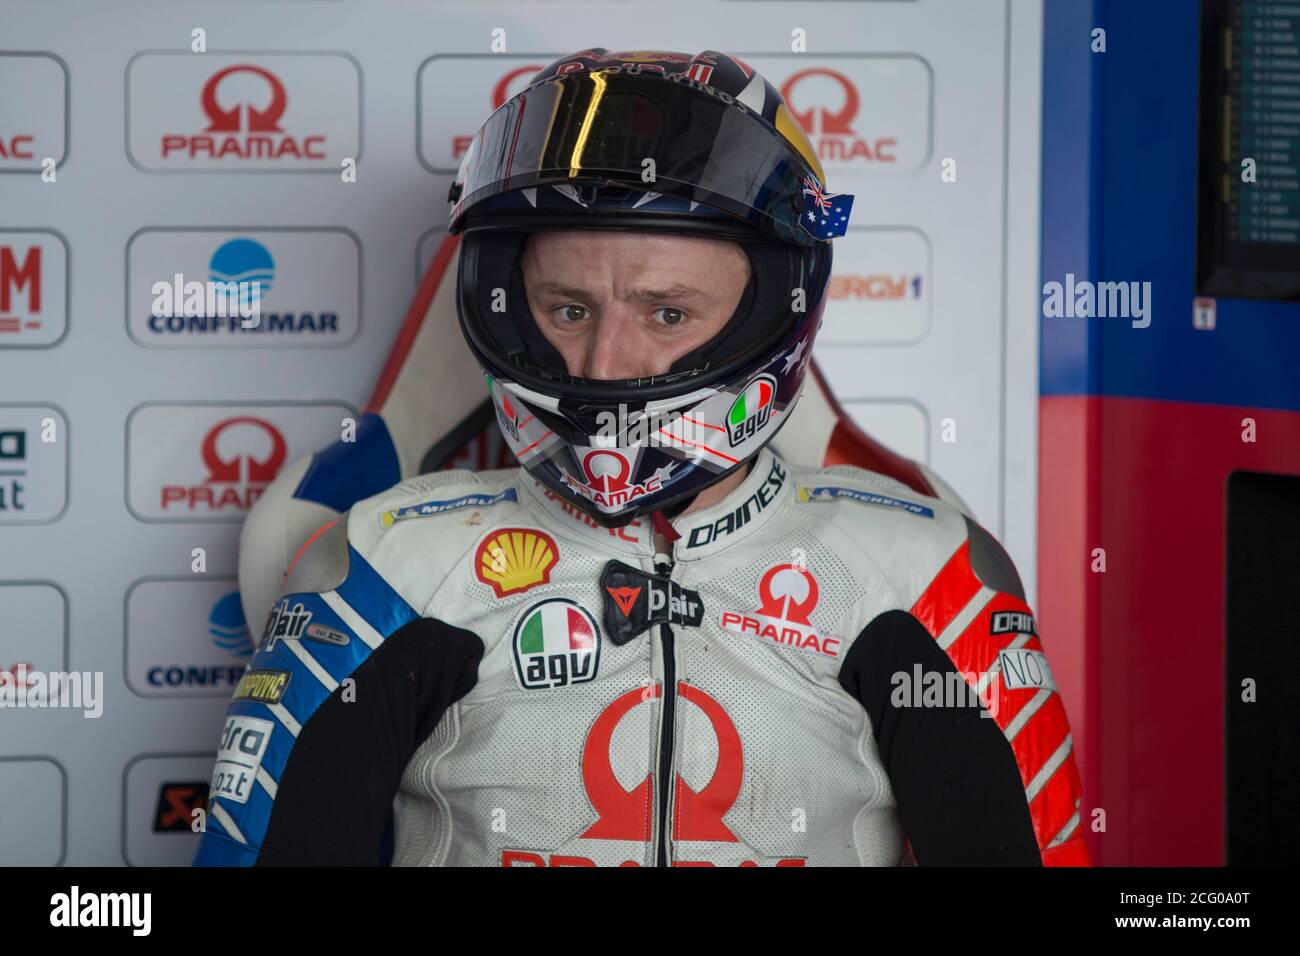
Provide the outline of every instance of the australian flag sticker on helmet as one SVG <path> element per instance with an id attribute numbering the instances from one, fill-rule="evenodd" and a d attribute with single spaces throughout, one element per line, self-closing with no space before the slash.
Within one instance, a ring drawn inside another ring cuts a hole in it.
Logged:
<path id="1" fill-rule="evenodd" d="M 601 637 L 595 618 L 582 606 L 568 599 L 552 598 L 533 605 L 519 619 L 514 632 L 513 649 L 517 675 L 521 686 L 526 689 L 558 688 L 593 680 L 598 672 Z"/>
<path id="2" fill-rule="evenodd" d="M 774 405 L 777 389 L 776 378 L 767 374 L 762 374 L 750 382 L 732 404 L 727 417 L 727 429 L 730 445 L 734 447 L 749 439 L 768 423 Z"/>
<path id="3" fill-rule="evenodd" d="M 803 180 L 802 195 L 803 199 L 800 222 L 806 232 L 818 239 L 826 240 L 845 235 L 855 196 L 848 194 L 833 194 L 825 191 L 815 177 L 808 175 Z"/>

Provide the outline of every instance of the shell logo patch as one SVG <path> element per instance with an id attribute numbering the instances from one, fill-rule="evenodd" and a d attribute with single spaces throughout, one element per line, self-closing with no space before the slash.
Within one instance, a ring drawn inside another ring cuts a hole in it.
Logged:
<path id="1" fill-rule="evenodd" d="M 497 598 L 501 598 L 513 593 L 526 591 L 536 586 L 549 582 L 550 571 L 559 560 L 558 546 L 551 536 L 537 529 L 523 528 L 503 528 L 490 533 L 480 544 L 476 552 L 474 562 L 476 576 L 483 583 L 492 587 Z"/>

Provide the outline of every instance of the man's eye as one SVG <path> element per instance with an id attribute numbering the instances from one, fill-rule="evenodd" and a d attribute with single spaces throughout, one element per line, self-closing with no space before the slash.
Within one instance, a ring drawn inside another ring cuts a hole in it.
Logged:
<path id="1" fill-rule="evenodd" d="M 587 311 L 584 306 L 576 305 L 569 305 L 561 308 L 560 315 L 563 320 L 570 322 L 579 322 L 587 317 Z"/>
<path id="2" fill-rule="evenodd" d="M 656 309 L 656 314 L 660 315 L 660 319 L 663 324 L 670 326 L 675 326 L 681 323 L 684 319 L 684 312 L 678 309 L 667 307 Z"/>

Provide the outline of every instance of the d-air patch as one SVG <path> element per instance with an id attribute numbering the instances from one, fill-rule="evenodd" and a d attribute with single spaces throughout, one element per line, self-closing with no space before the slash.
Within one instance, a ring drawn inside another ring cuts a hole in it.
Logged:
<path id="1" fill-rule="evenodd" d="M 268 705 L 280 703 L 291 678 L 290 671 L 269 669 L 253 669 L 245 672 L 240 679 L 233 695 L 234 700 L 250 700 Z"/>
<path id="2" fill-rule="evenodd" d="M 381 525 L 385 528 L 391 527 L 396 521 L 429 516 L 470 507 L 488 507 L 504 501 L 517 502 L 517 489 L 509 488 L 494 495 L 482 494 L 466 495 L 455 499 L 430 501 L 387 511 L 381 514 Z"/>
<path id="3" fill-rule="evenodd" d="M 866 504 L 888 507 L 899 508 L 915 515 L 932 519 L 935 515 L 931 508 L 912 502 L 876 493 L 845 487 L 821 486 L 799 486 L 796 492 L 797 500 L 802 503 L 830 502 L 842 498 L 847 498 Z"/>
<path id="4" fill-rule="evenodd" d="M 312 616 L 311 612 L 306 610 L 304 605 L 301 601 L 290 607 L 288 597 L 282 599 L 271 609 L 260 643 L 261 650 L 268 652 L 273 651 L 278 641 L 283 640 L 300 638 L 304 629 L 310 621 Z"/>
<path id="5" fill-rule="evenodd" d="M 656 623 L 672 623 L 698 627 L 703 621 L 703 603 L 701 595 L 661 576 L 649 574 L 615 559 L 605 565 L 600 581 L 606 596 L 602 617 L 610 639 L 615 645 L 622 646 Z"/>
<path id="6" fill-rule="evenodd" d="M 601 635 L 594 617 L 582 606 L 571 600 L 560 598 L 551 598 L 534 605 L 524 612 L 516 626 L 512 643 L 517 675 L 523 689 L 557 688 L 591 681 L 597 676 L 600 655 Z"/>
<path id="7" fill-rule="evenodd" d="M 259 646 L 267 652 L 273 651 L 277 643 L 282 640 L 298 640 L 305 639 L 337 646 L 346 646 L 350 639 L 348 634 L 319 623 L 312 623 L 312 612 L 306 610 L 303 602 L 298 602 L 291 608 L 287 597 L 282 599 L 272 608 Z"/>
<path id="8" fill-rule="evenodd" d="M 504 528 L 491 532 L 478 546 L 474 559 L 475 573 L 479 581 L 492 587 L 497 598 L 502 598 L 512 593 L 525 591 L 548 582 L 551 570 L 559 560 L 558 546 L 552 536 L 538 529 L 526 528 Z"/>

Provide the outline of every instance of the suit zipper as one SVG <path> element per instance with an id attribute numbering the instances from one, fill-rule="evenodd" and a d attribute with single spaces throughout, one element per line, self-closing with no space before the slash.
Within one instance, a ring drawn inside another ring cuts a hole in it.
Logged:
<path id="1" fill-rule="evenodd" d="M 674 635 L 668 624 L 661 624 L 661 638 L 664 660 L 664 682 L 662 723 L 660 747 L 658 800 L 660 825 L 657 858 L 657 866 L 668 866 L 668 840 L 671 829 L 670 814 L 670 799 L 672 788 L 672 769 L 675 717 L 676 680 L 675 676 Z"/>
<path id="2" fill-rule="evenodd" d="M 675 732 L 675 704 L 677 692 L 676 686 L 674 634 L 670 626 L 666 623 L 660 625 L 664 672 L 663 701 L 659 755 L 657 798 L 659 814 L 657 857 L 656 866 L 668 867 L 668 843 L 671 831 L 670 809 L 671 805 L 673 751 Z M 673 564 L 671 558 L 666 565 L 655 564 L 656 573 L 668 580 L 671 575 Z"/>

